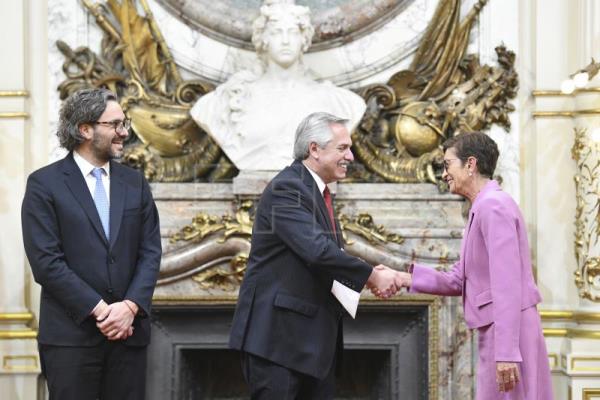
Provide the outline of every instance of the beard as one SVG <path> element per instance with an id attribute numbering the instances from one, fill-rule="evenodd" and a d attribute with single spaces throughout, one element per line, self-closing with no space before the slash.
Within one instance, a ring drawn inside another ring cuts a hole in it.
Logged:
<path id="1" fill-rule="evenodd" d="M 117 151 L 113 150 L 112 146 L 112 142 L 116 136 L 109 137 L 103 136 L 94 129 L 94 134 L 92 138 L 91 146 L 93 154 L 96 158 L 105 162 L 115 159 L 120 159 L 123 155 L 123 150 Z"/>

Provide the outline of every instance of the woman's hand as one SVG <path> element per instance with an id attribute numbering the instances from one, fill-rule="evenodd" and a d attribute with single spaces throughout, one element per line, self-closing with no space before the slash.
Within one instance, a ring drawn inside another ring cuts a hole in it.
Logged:
<path id="1" fill-rule="evenodd" d="M 518 381 L 520 381 L 520 375 L 518 365 L 517 363 L 503 362 L 497 362 L 496 380 L 497 380 L 499 392 L 507 392 L 515 388 Z"/>

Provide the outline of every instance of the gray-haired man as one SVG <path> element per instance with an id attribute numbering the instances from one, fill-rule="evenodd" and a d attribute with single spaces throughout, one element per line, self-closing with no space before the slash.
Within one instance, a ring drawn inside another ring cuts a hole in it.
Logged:
<path id="1" fill-rule="evenodd" d="M 335 219 L 331 197 L 327 185 L 345 177 L 349 163 L 353 161 L 350 135 L 345 125 L 346 121 L 326 113 L 313 113 L 304 119 L 297 129 L 294 148 L 294 162 L 278 174 L 264 190 L 256 214 L 247 271 L 241 287 L 230 336 L 230 347 L 242 351 L 242 366 L 245 377 L 250 387 L 252 399 L 331 399 L 334 395 L 334 375 L 336 355 L 342 350 L 342 317 L 345 310 L 331 292 L 335 281 L 358 293 L 367 284 L 389 294 L 396 291 L 393 271 L 386 268 L 375 269 L 363 261 L 344 252 L 340 227 Z"/>
<path id="2" fill-rule="evenodd" d="M 114 94 L 105 89 L 87 89 L 72 94 L 62 105 L 57 135 L 61 145 L 70 152 L 65 158 L 36 171 L 29 176 L 22 208 L 22 226 L 25 249 L 35 279 L 42 287 L 40 306 L 38 342 L 42 371 L 47 380 L 50 398 L 59 400 L 144 399 L 146 363 L 146 348 L 150 338 L 150 323 L 148 318 L 153 290 L 157 279 L 161 254 L 158 214 L 147 182 L 139 172 L 112 161 L 121 156 L 129 124 Z"/>

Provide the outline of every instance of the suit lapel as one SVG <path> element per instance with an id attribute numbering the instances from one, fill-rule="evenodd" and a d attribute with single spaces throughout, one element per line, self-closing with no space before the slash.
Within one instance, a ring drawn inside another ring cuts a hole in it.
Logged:
<path id="1" fill-rule="evenodd" d="M 71 152 L 64 160 L 64 164 L 63 172 L 65 175 L 65 183 L 71 192 L 77 202 L 85 212 L 92 225 L 107 246 L 108 243 L 98 213 L 89 189 L 81 172 L 74 160 Z"/>
<path id="2" fill-rule="evenodd" d="M 111 161 L 110 197 L 110 244 L 109 248 L 112 248 L 118 235 L 123 214 L 125 195 L 125 186 L 116 163 Z"/>
<path id="3" fill-rule="evenodd" d="M 461 250 L 461 260 L 463 271 L 463 276 L 466 276 L 466 259 L 465 261 L 466 256 L 466 252 L 468 243 L 468 239 L 471 227 L 473 223 L 474 217 L 474 213 L 472 209 L 469 214 L 469 219 L 466 228 L 465 227 L 465 232 Z"/>
<path id="4" fill-rule="evenodd" d="M 291 165 L 297 168 L 301 177 L 311 193 L 317 210 L 320 215 L 320 222 L 323 227 L 327 229 L 329 236 L 339 244 L 338 238 L 334 235 L 333 230 L 327 209 L 323 197 L 322 193 L 320 193 L 318 186 L 311 174 L 301 162 L 296 161 Z"/>

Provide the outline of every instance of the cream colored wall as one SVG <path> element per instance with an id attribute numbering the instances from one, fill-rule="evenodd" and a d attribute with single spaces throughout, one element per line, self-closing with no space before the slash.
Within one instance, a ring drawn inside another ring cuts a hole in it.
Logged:
<path id="1" fill-rule="evenodd" d="M 520 124 L 522 133 L 521 148 L 521 202 L 528 222 L 538 281 L 544 300 L 541 306 L 548 348 L 553 366 L 555 395 L 557 399 L 596 399 L 600 388 L 600 304 L 581 299 L 573 278 L 577 267 L 574 250 L 575 187 L 573 177 L 577 171 L 575 162 L 571 158 L 575 127 L 593 128 L 600 125 L 598 115 L 580 116 L 576 118 L 542 115 L 545 111 L 570 111 L 579 109 L 600 107 L 600 93 L 577 93 L 571 96 L 564 96 L 556 93 L 564 79 L 590 62 L 591 57 L 600 53 L 600 4 L 594 0 L 534 0 L 521 4 L 520 25 L 522 44 L 519 52 L 520 60 L 521 91 L 519 101 L 521 112 Z M 600 79 L 594 79 L 587 87 L 600 87 Z"/>
<path id="2" fill-rule="evenodd" d="M 4 1 L 0 3 L 0 47 L 3 57 L 0 76 L 0 357 L 0 392 L 5 399 L 37 399 L 37 384 L 39 372 L 39 363 L 35 338 L 35 319 L 31 304 L 37 304 L 37 288 L 31 284 L 31 278 L 24 254 L 20 226 L 20 204 L 24 193 L 25 179 L 31 170 L 45 164 L 48 160 L 47 137 L 47 108 L 46 14 L 45 3 L 34 0 Z"/>

